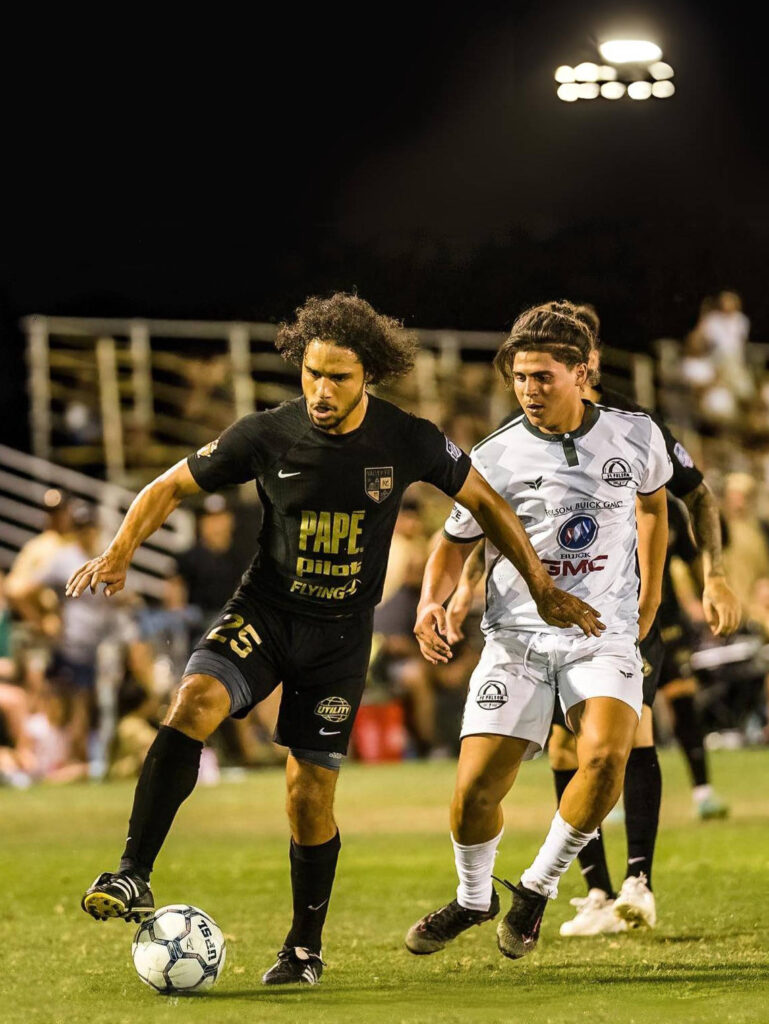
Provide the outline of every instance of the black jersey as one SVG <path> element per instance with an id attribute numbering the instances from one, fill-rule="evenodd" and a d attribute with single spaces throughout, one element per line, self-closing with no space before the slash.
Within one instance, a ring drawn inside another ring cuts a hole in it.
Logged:
<path id="1" fill-rule="evenodd" d="M 254 480 L 265 512 L 258 550 L 242 584 L 258 598 L 286 610 L 322 617 L 351 615 L 373 607 L 381 598 L 390 544 L 402 494 L 413 481 L 428 481 L 453 498 L 463 485 L 471 467 L 470 458 L 429 421 L 403 412 L 389 402 L 370 396 L 362 426 L 346 434 L 330 434 L 312 426 L 303 397 L 286 403 L 273 410 L 244 416 L 217 439 L 187 458 L 194 480 L 206 491 Z"/>
<path id="2" fill-rule="evenodd" d="M 681 558 L 688 566 L 697 558 L 698 551 L 690 535 L 687 516 L 678 502 L 668 499 L 668 545 L 663 576 L 661 601 L 658 613 L 659 623 L 663 630 L 668 626 L 680 624 L 685 615 L 680 606 L 670 573 L 670 562 L 673 557 Z"/>

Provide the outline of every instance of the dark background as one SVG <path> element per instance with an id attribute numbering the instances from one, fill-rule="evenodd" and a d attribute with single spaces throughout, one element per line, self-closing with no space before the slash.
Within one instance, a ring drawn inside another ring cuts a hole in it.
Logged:
<path id="1" fill-rule="evenodd" d="M 4 442 L 26 446 L 26 399 L 19 317 L 29 313 L 281 320 L 310 293 L 354 288 L 381 309 L 415 326 L 502 330 L 526 304 L 558 296 L 595 302 L 602 315 L 606 342 L 641 351 L 657 336 L 681 336 L 693 325 L 701 297 L 726 286 L 742 293 L 755 340 L 769 340 L 766 103 L 761 32 L 745 4 L 713 11 L 695 2 L 648 0 L 647 4 L 483 3 L 453 12 L 446 4 L 379 5 L 262 9 L 229 21 L 212 10 L 161 26 L 151 14 L 111 14 L 118 22 L 59 23 L 20 28 L 5 68 L 5 216 L 0 248 L 0 312 L 6 371 L 0 378 Z M 554 68 L 595 58 L 595 41 L 613 36 L 653 38 L 676 71 L 673 100 L 563 103 L 555 98 Z"/>

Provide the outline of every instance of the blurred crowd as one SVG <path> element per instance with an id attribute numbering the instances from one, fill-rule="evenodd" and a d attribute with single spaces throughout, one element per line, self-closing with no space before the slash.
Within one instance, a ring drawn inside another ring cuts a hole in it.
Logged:
<path id="1" fill-rule="evenodd" d="M 126 778 L 136 775 L 179 680 L 192 646 L 235 589 L 253 554 L 258 527 L 258 507 L 220 495 L 208 495 L 198 508 L 196 543 L 178 555 L 159 600 L 144 599 L 129 589 L 110 599 L 87 592 L 76 602 L 63 597 L 70 573 L 103 548 L 97 509 L 53 489 L 46 494 L 47 528 L 22 548 L 6 577 L 0 576 L 0 783 L 23 787 L 39 781 L 64 782 L 87 778 Z M 696 700 L 712 746 L 769 742 L 769 377 L 765 348 L 749 340 L 749 323 L 736 293 L 725 292 L 703 302 L 700 319 L 683 342 L 661 341 L 657 368 L 661 410 L 676 435 L 686 444 L 721 502 L 726 572 L 743 605 L 744 622 L 738 634 L 727 641 L 713 638 L 704 622 L 696 568 L 674 559 L 671 569 L 677 596 L 691 629 L 692 671 L 700 684 Z M 382 602 L 377 610 L 368 685 L 353 735 L 351 756 L 366 760 L 454 757 L 467 682 L 480 654 L 483 582 L 450 665 L 435 667 L 422 660 L 412 633 L 421 580 L 432 537 L 440 529 L 451 503 L 428 485 L 416 485 L 408 491 L 397 521 Z M 441 384 L 432 415 L 466 451 L 498 424 L 500 395 L 488 362 L 463 363 Z M 279 763 L 286 753 L 271 741 L 280 695 L 278 691 L 243 721 L 226 721 L 207 747 L 201 771 L 204 781 L 216 781 L 220 773 Z M 403 407 L 426 412 L 413 374 L 392 397 Z M 660 740 L 671 737 L 670 723 L 662 698 L 655 714 Z M 513 395 L 503 399 L 512 410 Z"/>

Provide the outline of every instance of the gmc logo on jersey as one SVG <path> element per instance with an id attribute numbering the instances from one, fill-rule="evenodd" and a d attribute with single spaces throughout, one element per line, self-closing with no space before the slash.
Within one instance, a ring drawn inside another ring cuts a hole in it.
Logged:
<path id="1" fill-rule="evenodd" d="M 593 572 L 603 571 L 606 565 L 600 564 L 607 559 L 608 555 L 599 555 L 592 558 L 584 558 L 578 561 L 562 561 L 550 559 L 542 559 L 543 563 L 551 577 L 565 577 L 582 575 Z"/>

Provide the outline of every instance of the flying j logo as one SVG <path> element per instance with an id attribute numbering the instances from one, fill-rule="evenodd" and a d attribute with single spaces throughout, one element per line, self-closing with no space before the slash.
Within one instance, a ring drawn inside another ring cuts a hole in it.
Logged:
<path id="1" fill-rule="evenodd" d="M 596 539 L 598 532 L 598 525 L 595 519 L 586 513 L 573 516 L 562 525 L 558 533 L 558 542 L 561 547 L 569 551 L 580 551 L 590 546 Z"/>
<path id="2" fill-rule="evenodd" d="M 317 705 L 314 713 L 327 721 L 336 723 L 343 722 L 349 717 L 351 710 L 350 704 L 343 697 L 333 696 L 320 701 Z"/>
<path id="3" fill-rule="evenodd" d="M 528 481 L 524 481 L 526 487 L 532 489 L 537 490 L 541 487 L 544 477 L 540 476 L 534 480 Z"/>
<path id="4" fill-rule="evenodd" d="M 616 457 L 607 461 L 604 465 L 602 471 L 602 477 L 605 482 L 614 487 L 623 487 L 628 485 L 632 480 L 632 474 L 629 464 L 623 459 Z"/>
<path id="5" fill-rule="evenodd" d="M 365 492 L 375 502 L 380 503 L 386 499 L 391 493 L 393 489 L 393 466 L 387 467 L 368 467 L 364 469 L 365 479 Z"/>
<path id="6" fill-rule="evenodd" d="M 508 695 L 506 687 L 504 683 L 497 681 L 489 681 L 480 688 L 476 701 L 481 708 L 487 710 L 494 710 L 505 704 L 508 700 Z"/>

